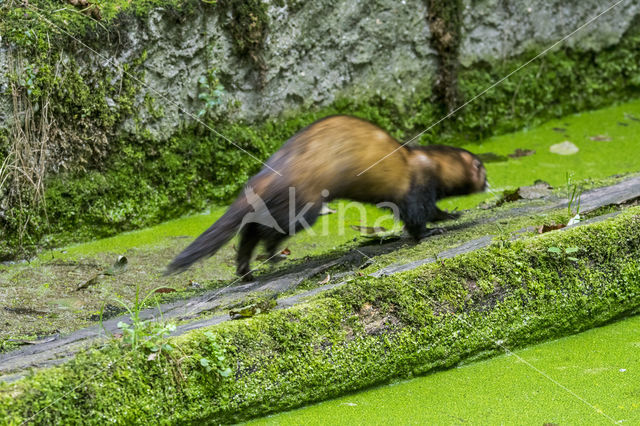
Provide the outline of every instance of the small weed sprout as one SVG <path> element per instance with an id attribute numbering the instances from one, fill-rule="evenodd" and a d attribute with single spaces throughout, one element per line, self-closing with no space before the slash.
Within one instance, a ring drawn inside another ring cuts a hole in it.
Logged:
<path id="1" fill-rule="evenodd" d="M 569 218 L 571 218 L 567 224 L 568 227 L 581 221 L 580 213 L 580 204 L 581 200 L 582 188 L 578 184 L 573 182 L 572 177 L 573 177 L 572 173 L 566 172 L 567 189 L 568 209 Z"/>
<path id="2" fill-rule="evenodd" d="M 157 359 L 157 355 L 165 351 L 170 357 L 175 348 L 169 344 L 167 340 L 176 327 L 174 323 L 166 323 L 161 316 L 159 321 L 150 319 L 144 320 L 140 318 L 140 313 L 146 302 L 154 294 L 157 289 L 151 290 L 144 298 L 140 298 L 139 286 L 137 287 L 135 300 L 131 307 L 122 301 L 117 300 L 127 311 L 131 319 L 131 324 L 123 321 L 118 322 L 117 326 L 122 332 L 122 341 L 134 350 L 142 349 L 150 352 L 147 360 L 151 361 Z M 231 376 L 232 370 L 226 363 L 226 350 L 219 344 L 216 336 L 211 332 L 205 332 L 206 341 L 203 352 L 207 354 L 206 356 L 196 353 L 191 356 L 186 355 L 183 351 L 178 348 L 187 358 L 191 358 L 197 361 L 207 374 L 214 374 L 216 378 L 226 378 Z M 99 318 L 102 322 L 102 311 Z"/>
<path id="3" fill-rule="evenodd" d="M 215 335 L 211 332 L 205 332 L 204 334 L 207 339 L 206 350 L 209 355 L 206 357 L 200 355 L 196 355 L 196 359 L 199 358 L 199 364 L 204 368 L 207 373 L 217 373 L 220 377 L 225 378 L 229 377 L 232 373 L 232 370 L 226 364 L 226 350 L 219 344 Z"/>
<path id="4" fill-rule="evenodd" d="M 550 253 L 560 256 L 564 254 L 565 255 L 571 255 L 578 252 L 580 250 L 579 247 L 569 247 L 564 249 L 564 250 L 558 247 L 552 246 L 546 250 Z M 573 256 L 567 256 L 566 258 L 569 260 L 574 261 L 578 261 L 579 259 Z"/>
<path id="5" fill-rule="evenodd" d="M 130 345 L 133 350 L 142 347 L 153 353 L 163 350 L 169 352 L 173 351 L 173 347 L 167 343 L 167 339 L 176 328 L 175 324 L 164 322 L 162 316 L 160 321 L 151 320 L 151 319 L 144 320 L 140 318 L 140 313 L 146 302 L 149 297 L 155 294 L 156 289 L 151 290 L 144 298 L 140 299 L 140 294 L 139 287 L 136 287 L 136 294 L 134 304 L 130 306 L 120 300 L 115 299 L 119 303 L 126 309 L 131 319 L 131 324 L 122 321 L 118 322 L 117 327 L 121 329 L 123 335 L 122 339 L 124 343 Z"/>
<path id="6" fill-rule="evenodd" d="M 224 93 L 224 87 L 218 79 L 216 70 L 209 70 L 207 74 L 200 77 L 198 81 L 199 93 L 198 98 L 204 102 L 203 108 L 199 110 L 198 117 L 201 118 L 211 114 L 221 102 L 221 99 Z"/>

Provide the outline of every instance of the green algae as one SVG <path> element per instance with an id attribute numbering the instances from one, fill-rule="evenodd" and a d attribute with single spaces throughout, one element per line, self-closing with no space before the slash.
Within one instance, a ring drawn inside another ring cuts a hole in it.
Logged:
<path id="1" fill-rule="evenodd" d="M 44 248 L 111 235 L 156 224 L 191 212 L 204 210 L 209 203 L 226 203 L 235 195 L 249 176 L 257 171 L 259 164 L 220 138 L 194 124 L 173 135 L 169 141 L 154 140 L 144 128 L 134 137 L 118 135 L 113 137 L 108 157 L 97 166 L 48 177 L 46 184 L 47 213 L 57 221 L 46 221 L 43 209 L 29 207 L 14 209 L 16 213 L 0 231 L 0 258 L 9 259 Z M 539 123 L 571 112 L 600 107 L 637 96 L 638 27 L 634 22 L 618 44 L 597 53 L 571 50 L 551 52 L 541 61 L 523 69 L 514 81 L 508 80 L 484 95 L 482 102 L 475 102 L 421 137 L 421 143 L 445 143 L 457 145 Z M 259 159 L 265 159 L 296 131 L 313 121 L 329 114 L 343 113 L 356 115 L 381 125 L 400 140 L 406 140 L 429 127 L 440 117 L 437 112 L 441 106 L 433 104 L 431 90 L 420 90 L 399 105 L 381 95 L 339 97 L 330 105 L 317 109 L 296 109 L 260 125 L 217 119 L 207 123 Z M 100 2 L 104 21 L 98 23 L 77 12 L 72 6 L 62 7 L 50 0 L 30 2 L 58 25 L 91 45 L 103 41 L 102 32 L 121 31 L 134 19 L 139 19 L 156 6 L 183 17 L 202 12 L 208 3 L 153 0 L 132 3 L 120 0 Z M 67 46 L 67 35 L 54 32 L 30 10 L 26 12 L 12 3 L 0 9 L 0 24 L 8 39 L 43 64 L 41 70 L 54 69 L 56 55 L 49 54 L 49 35 L 55 46 Z M 70 111 L 91 110 L 91 126 L 118 121 L 124 113 L 136 116 L 132 106 L 132 94 L 142 89 L 132 83 L 130 92 L 117 101 L 120 114 L 108 113 L 100 92 L 109 88 L 94 90 L 96 96 L 79 96 L 79 103 L 72 103 L 77 88 L 66 86 L 78 78 L 67 78 L 61 92 L 69 94 L 59 106 Z M 469 99 L 531 58 L 534 51 L 518 57 L 490 64 L 484 63 L 460 71 L 459 84 L 464 98 Z M 249 43 L 257 50 L 268 29 L 263 6 L 253 1 L 232 25 L 239 31 L 248 21 L 240 16 L 257 18 L 260 29 L 254 36 L 246 32 L 241 38 L 234 37 L 234 43 Z M 52 86 L 48 73 L 41 72 L 35 93 Z M 6 155 L 7 143 L 0 147 L 0 158 Z M 428 76 L 422 85 L 427 88 L 433 83 Z M 126 69 L 137 70 L 136 63 L 128 63 Z M 43 35 L 34 42 L 31 33 Z M 471 202 L 456 203 L 468 207 Z M 96 160 L 90 153 L 87 160 Z"/>
<path id="2" fill-rule="evenodd" d="M 573 181 L 586 183 L 613 175 L 622 175 L 640 170 L 640 158 L 637 154 L 638 144 L 637 136 L 640 129 L 640 122 L 631 118 L 640 118 L 640 99 L 600 110 L 577 114 L 558 120 L 553 120 L 533 129 L 527 129 L 510 134 L 490 138 L 478 144 L 464 146 L 475 153 L 490 152 L 506 156 L 518 148 L 536 150 L 535 154 L 502 162 L 486 163 L 488 178 L 494 192 L 442 200 L 438 205 L 449 210 L 474 208 L 480 201 L 494 197 L 502 190 L 531 184 L 539 178 L 554 186 L 561 187 L 566 186 L 568 173 Z M 224 212 L 224 207 L 215 207 L 208 213 L 181 218 L 141 231 L 133 231 L 109 238 L 65 248 L 68 253 L 79 253 L 90 254 L 102 251 L 120 252 L 132 246 L 155 244 L 165 237 L 182 235 L 197 236 Z M 298 240 L 315 244 L 317 248 L 314 254 L 331 247 L 331 243 L 322 241 L 322 230 L 327 228 L 336 246 L 359 235 L 347 226 L 343 235 L 335 235 L 341 224 L 337 222 L 339 215 L 329 215 L 321 217 L 310 233 L 298 233 L 289 244 L 293 244 Z M 389 213 L 368 205 L 364 207 L 364 217 L 358 217 L 356 208 L 349 208 L 345 214 L 346 225 L 373 225 L 378 218 Z M 549 146 L 569 139 L 581 149 L 576 155 L 562 156 L 549 152 Z M 611 141 L 594 141 L 589 138 L 605 134 Z M 349 202 L 341 202 L 333 205 L 341 211 Z M 390 227 L 390 222 L 386 221 L 383 225 Z M 555 129 L 566 129 L 559 133 Z"/>
<path id="3" fill-rule="evenodd" d="M 179 349 L 180 356 L 150 361 L 145 353 L 124 352 L 116 345 L 83 354 L 60 367 L 39 371 L 13 384 L 0 384 L 0 414 L 12 425 L 28 418 L 37 423 L 75 422 L 100 423 L 105 421 L 134 422 L 150 418 L 161 418 L 168 423 L 203 420 L 214 423 L 228 423 L 291 408 L 395 380 L 424 374 L 502 352 L 502 345 L 514 349 L 536 342 L 579 332 L 638 311 L 640 304 L 639 207 L 634 207 L 609 220 L 512 242 L 508 241 L 393 276 L 380 278 L 363 277 L 291 309 L 276 311 L 243 321 L 227 322 L 172 339 L 171 345 Z M 225 350 L 234 380 L 219 382 L 205 376 L 196 360 L 209 355 L 203 333 L 212 331 Z M 549 252 L 549 247 L 578 247 L 575 261 Z"/>
<path id="4" fill-rule="evenodd" d="M 604 109 L 576 114 L 547 122 L 537 127 L 486 139 L 478 143 L 463 146 L 475 153 L 484 153 L 489 152 L 503 156 L 511 155 L 517 148 L 535 150 L 535 154 L 518 158 L 511 158 L 503 162 L 493 162 L 486 164 L 488 179 L 493 191 L 497 192 L 531 184 L 538 179 L 544 180 L 553 186 L 567 186 L 567 174 L 576 182 L 600 179 L 610 176 L 640 171 L 640 158 L 637 154 L 638 150 L 638 135 L 640 131 L 640 99 Z M 444 208 L 471 208 L 483 200 L 490 198 L 493 194 L 487 193 L 468 197 L 445 200 L 440 203 Z M 550 153 L 549 146 L 568 140 L 580 148 L 578 153 L 566 156 Z"/>
<path id="5" fill-rule="evenodd" d="M 291 259 L 321 254 L 359 237 L 362 234 L 350 226 L 386 226 L 389 230 L 398 229 L 399 225 L 395 223 L 389 211 L 380 209 L 375 206 L 346 201 L 338 201 L 329 205 L 338 213 L 321 216 L 315 224 L 307 230 L 297 233 L 295 237 L 284 244 L 292 250 Z M 135 246 L 140 248 L 162 244 L 166 244 L 168 239 L 172 240 L 176 237 L 196 237 L 209 227 L 226 211 L 226 207 L 215 207 L 206 213 L 193 215 L 173 220 L 145 229 L 123 233 L 116 236 L 85 243 L 75 244 L 51 251 L 44 252 L 38 257 L 47 259 L 54 252 L 59 259 L 77 258 L 79 256 L 93 255 L 99 253 L 123 253 Z"/>
<path id="6" fill-rule="evenodd" d="M 26 300 L 33 309 L 46 313 L 42 319 L 9 314 L 11 325 L 2 336 L 6 339 L 71 331 L 92 323 L 87 318 L 98 313 L 102 304 L 114 304 L 114 297 L 129 303 L 135 295 L 136 284 L 144 293 L 160 285 L 176 288 L 172 298 L 188 297 L 200 291 L 227 285 L 235 280 L 234 265 L 236 240 L 232 240 L 213 257 L 197 264 L 184 274 L 168 278 L 161 276 L 165 265 L 194 238 L 211 225 L 225 210 L 225 206 L 215 206 L 205 213 L 179 218 L 156 226 L 82 244 L 78 244 L 44 252 L 29 263 L 0 267 L 0 287 L 12 295 L 6 306 L 22 306 Z M 477 152 L 494 152 L 505 156 L 517 148 L 536 150 L 536 154 L 499 163 L 487 163 L 488 176 L 496 192 L 442 200 L 440 206 L 451 210 L 472 207 L 482 200 L 496 196 L 500 190 L 531 183 L 538 178 L 559 186 L 557 195 L 565 197 L 566 174 L 572 172 L 572 178 L 586 187 L 616 181 L 612 178 L 600 179 L 595 177 L 640 170 L 640 157 L 634 154 L 639 123 L 631 118 L 640 117 L 640 100 L 547 123 L 537 128 L 492 138 L 476 146 L 467 146 Z M 255 259 L 253 266 L 258 268 L 257 275 L 300 267 L 310 258 L 326 257 L 328 261 L 359 249 L 364 244 L 373 244 L 350 227 L 379 225 L 399 231 L 401 224 L 388 219 L 389 212 L 369 205 L 337 201 L 330 205 L 339 212 L 321 217 L 310 231 L 300 232 L 282 245 L 291 251 L 287 261 L 274 266 Z M 510 238 L 514 232 L 534 226 L 568 221 L 567 211 L 558 210 L 546 213 L 504 218 L 488 223 L 483 222 L 507 214 L 511 206 L 507 204 L 499 208 L 468 211 L 458 221 L 439 224 L 448 230 L 442 235 L 437 235 L 417 245 L 408 240 L 400 242 L 392 252 L 379 254 L 373 263 L 359 272 L 367 274 L 396 262 L 404 262 L 431 257 L 464 241 L 488 234 L 497 240 Z M 129 272 L 121 276 L 103 278 L 98 286 L 76 293 L 75 288 L 112 264 L 119 255 L 126 255 L 130 262 Z M 573 140 L 582 150 L 573 156 L 561 156 L 548 152 L 548 146 L 564 139 Z M 358 265 L 337 265 L 328 272 L 332 277 L 340 273 L 352 273 Z M 316 287 L 324 277 L 311 277 L 299 286 L 298 291 Z M 612 141 L 591 141 L 590 136 L 606 134 Z M 199 283 L 201 290 L 190 287 L 191 282 Z M 555 130 L 559 125 L 567 131 L 561 133 Z M 572 135 L 583 135 L 576 139 Z"/>
<path id="7" fill-rule="evenodd" d="M 247 423 L 252 424 L 452 424 L 466 423 L 479 424 L 609 424 L 615 422 L 634 424 L 640 422 L 640 399 L 637 385 L 640 381 L 640 315 L 619 322 L 489 359 L 423 377 L 349 395 L 290 412 L 284 413 Z"/>

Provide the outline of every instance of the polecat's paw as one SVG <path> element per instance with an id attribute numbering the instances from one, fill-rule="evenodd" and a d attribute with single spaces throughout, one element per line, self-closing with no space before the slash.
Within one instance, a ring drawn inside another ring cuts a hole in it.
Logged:
<path id="1" fill-rule="evenodd" d="M 254 277 L 252 272 L 248 265 L 242 265 L 237 268 L 236 273 L 237 274 L 239 278 L 238 279 L 245 282 L 254 281 Z"/>
<path id="2" fill-rule="evenodd" d="M 240 276 L 240 280 L 246 282 L 250 282 L 255 280 L 255 278 L 252 272 L 248 272 Z"/>
<path id="3" fill-rule="evenodd" d="M 443 211 L 439 211 L 437 215 L 434 219 L 433 221 L 436 222 L 448 220 L 453 220 L 457 219 L 462 216 L 462 212 L 458 211 L 455 211 L 449 212 L 445 210 Z"/>
<path id="4" fill-rule="evenodd" d="M 435 227 L 437 228 L 428 228 L 421 234 L 420 238 L 421 240 L 435 235 L 440 235 L 444 233 L 446 229 L 439 227 Z"/>

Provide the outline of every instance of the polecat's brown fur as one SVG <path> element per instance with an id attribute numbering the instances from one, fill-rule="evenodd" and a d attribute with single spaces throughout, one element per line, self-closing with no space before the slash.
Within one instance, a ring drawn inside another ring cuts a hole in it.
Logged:
<path id="1" fill-rule="evenodd" d="M 275 253 L 280 242 L 302 228 L 305 222 L 312 225 L 318 217 L 322 203 L 338 197 L 371 203 L 390 202 L 396 205 L 408 232 L 417 240 L 429 234 L 425 224 L 452 217 L 436 207 L 436 201 L 444 197 L 482 191 L 486 185 L 486 172 L 481 160 L 466 150 L 445 146 L 403 147 L 385 131 L 371 123 L 351 116 L 330 116 L 313 123 L 294 135 L 266 162 L 266 166 L 247 183 L 245 189 L 219 220 L 203 233 L 172 261 L 167 269 L 167 273 L 180 272 L 198 260 L 212 255 L 239 230 L 240 236 L 237 257 L 237 273 L 242 276 L 248 275 L 251 256 L 258 242 L 264 241 L 269 257 Z M 290 198 L 290 188 L 295 188 L 295 198 Z"/>

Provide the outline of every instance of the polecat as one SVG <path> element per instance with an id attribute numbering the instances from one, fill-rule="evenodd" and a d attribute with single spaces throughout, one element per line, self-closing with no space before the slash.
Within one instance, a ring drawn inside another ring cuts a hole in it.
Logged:
<path id="1" fill-rule="evenodd" d="M 453 217 L 436 206 L 436 201 L 447 196 L 467 194 L 482 191 L 486 186 L 486 171 L 482 163 L 475 155 L 463 149 L 445 146 L 404 147 L 380 127 L 361 119 L 341 115 L 327 117 L 311 124 L 297 133 L 269 158 L 262 170 L 250 179 L 243 191 L 220 219 L 204 232 L 175 258 L 168 266 L 167 273 L 180 272 L 198 260 L 212 255 L 236 233 L 240 233 L 237 256 L 237 273 L 242 277 L 249 276 L 251 256 L 257 244 L 263 240 L 269 257 L 277 253 L 279 243 L 302 228 L 315 222 L 324 203 L 332 199 L 342 198 L 371 203 L 390 202 L 395 204 L 409 234 L 417 240 L 429 235 L 426 223 Z"/>

